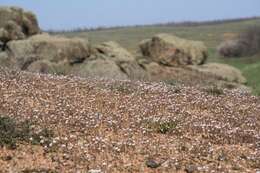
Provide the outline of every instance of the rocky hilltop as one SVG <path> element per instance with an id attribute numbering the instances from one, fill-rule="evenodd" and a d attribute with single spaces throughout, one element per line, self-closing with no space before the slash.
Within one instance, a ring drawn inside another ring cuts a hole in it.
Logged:
<path id="1" fill-rule="evenodd" d="M 208 53 L 207 48 L 203 42 L 183 39 L 170 34 L 159 34 L 150 39 L 144 40 L 139 45 L 140 49 L 137 55 L 132 54 L 117 43 L 112 41 L 106 42 L 99 45 L 92 45 L 88 40 L 77 38 L 67 38 L 60 36 L 52 36 L 46 33 L 42 33 L 39 28 L 37 19 L 33 13 L 16 7 L 2 7 L 0 10 L 0 40 L 1 44 L 0 59 L 0 65 L 6 67 L 39 73 L 43 73 L 65 75 L 74 75 L 82 77 L 100 77 L 114 79 L 127 79 L 151 81 L 157 81 L 176 82 L 188 85 L 215 85 L 226 88 L 247 88 L 243 86 L 246 82 L 240 71 L 230 66 L 222 64 L 211 64 L 206 63 Z"/>

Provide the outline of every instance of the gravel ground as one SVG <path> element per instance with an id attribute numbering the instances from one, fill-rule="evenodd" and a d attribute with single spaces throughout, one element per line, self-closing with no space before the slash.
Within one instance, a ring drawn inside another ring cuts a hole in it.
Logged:
<path id="1" fill-rule="evenodd" d="M 133 81 L 117 81 L 102 79 L 84 79 L 76 77 L 44 75 L 0 69 L 0 113 L 20 121 L 29 120 L 35 123 L 35 129 L 48 128 L 54 132 L 54 136 L 51 142 L 43 146 L 35 146 L 30 144 L 22 143 L 14 150 L 10 150 L 4 147 L 0 148 L 0 172 L 20 172 L 33 169 L 44 172 L 76 172 L 80 173 L 91 172 L 196 172 L 257 172 L 260 168 L 260 99 L 245 92 L 237 90 L 219 92 L 215 94 L 205 89 L 181 86 L 172 86 L 161 83 L 153 83 Z"/>

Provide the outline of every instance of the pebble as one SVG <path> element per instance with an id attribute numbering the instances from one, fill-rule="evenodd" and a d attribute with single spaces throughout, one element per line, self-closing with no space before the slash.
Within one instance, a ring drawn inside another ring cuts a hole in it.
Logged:
<path id="1" fill-rule="evenodd" d="M 156 162 L 156 161 L 152 159 L 148 159 L 146 162 L 147 167 L 152 168 L 157 168 L 161 165 L 160 164 Z"/>
<path id="2" fill-rule="evenodd" d="M 102 173 L 102 171 L 100 170 L 96 170 L 92 169 L 87 172 L 89 173 Z"/>
<path id="3" fill-rule="evenodd" d="M 187 167 L 186 165 L 185 171 L 188 173 L 193 173 L 197 171 L 198 171 L 197 166 L 195 165 L 188 165 Z"/>

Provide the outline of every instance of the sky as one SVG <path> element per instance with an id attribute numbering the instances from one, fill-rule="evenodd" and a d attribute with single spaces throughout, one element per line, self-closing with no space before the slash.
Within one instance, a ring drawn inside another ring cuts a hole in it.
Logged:
<path id="1" fill-rule="evenodd" d="M 51 29 L 58 30 L 67 30 L 81 27 L 85 27 L 116 26 L 147 24 L 170 22 L 193 21 L 200 21 L 220 19 L 245 17 L 260 16 L 260 0 L 0 0 L 0 6 L 9 6 L 13 5 L 23 7 L 23 8 L 34 12 L 37 16 L 41 28 L 45 30 Z"/>

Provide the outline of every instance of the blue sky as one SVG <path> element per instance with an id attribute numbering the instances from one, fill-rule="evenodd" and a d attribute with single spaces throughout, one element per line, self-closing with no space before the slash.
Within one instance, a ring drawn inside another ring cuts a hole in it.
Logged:
<path id="1" fill-rule="evenodd" d="M 175 21 L 199 21 L 217 19 L 231 18 L 255 16 L 260 16 L 260 0 L 0 0 L 0 5 L 13 5 L 20 6 L 37 14 L 41 28 L 46 29 L 71 29 L 79 27 L 117 26 L 120 25 L 148 24 Z"/>

